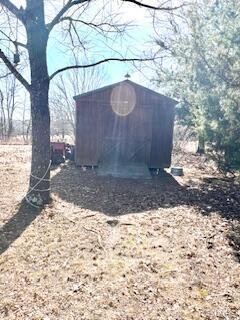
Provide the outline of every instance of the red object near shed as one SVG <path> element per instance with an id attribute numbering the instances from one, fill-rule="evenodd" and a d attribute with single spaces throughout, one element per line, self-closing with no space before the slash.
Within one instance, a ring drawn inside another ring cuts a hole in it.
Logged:
<path id="1" fill-rule="evenodd" d="M 65 162 L 65 143 L 63 142 L 51 142 L 51 158 L 52 164 L 59 164 Z"/>

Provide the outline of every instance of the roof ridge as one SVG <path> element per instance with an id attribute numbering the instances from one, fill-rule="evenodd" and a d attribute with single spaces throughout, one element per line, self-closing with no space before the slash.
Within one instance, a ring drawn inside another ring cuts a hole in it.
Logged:
<path id="1" fill-rule="evenodd" d="M 150 92 L 151 94 L 156 95 L 160 97 L 163 97 L 171 100 L 177 104 L 179 102 L 174 99 L 157 92 L 151 89 L 141 85 L 128 79 L 126 79 L 109 85 L 107 85 L 97 89 L 91 90 L 87 92 L 74 96 L 74 100 L 76 100 L 81 97 L 83 97 L 96 92 L 97 93 L 101 91 L 105 90 L 120 84 L 126 82 L 133 84 L 133 85 Z"/>

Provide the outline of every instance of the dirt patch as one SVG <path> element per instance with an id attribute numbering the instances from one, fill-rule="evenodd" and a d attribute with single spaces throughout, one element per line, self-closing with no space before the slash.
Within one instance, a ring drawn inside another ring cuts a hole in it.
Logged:
<path id="1" fill-rule="evenodd" d="M 240 319 L 240 300 L 239 227 L 239 185 L 231 180 L 224 180 L 204 158 L 189 154 L 183 159 L 185 176 L 175 179 L 168 174 L 153 177 L 152 181 L 141 181 L 98 177 L 94 171 L 83 171 L 71 164 L 67 164 L 52 170 L 53 203 L 42 210 L 35 210 L 24 203 L 22 199 L 27 189 L 30 164 L 30 148 L 23 146 L 0 146 L 0 159 L 0 224 L 2 228 L 0 236 L 0 319 L 107 319 L 111 320 L 208 319 Z"/>

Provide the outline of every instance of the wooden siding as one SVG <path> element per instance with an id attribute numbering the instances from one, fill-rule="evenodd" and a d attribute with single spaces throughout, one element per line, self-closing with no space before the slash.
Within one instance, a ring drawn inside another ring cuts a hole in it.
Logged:
<path id="1" fill-rule="evenodd" d="M 174 109 L 175 101 L 131 82 L 131 80 L 126 82 L 135 88 L 136 100 L 135 108 L 127 116 L 119 116 L 113 111 L 111 103 L 111 95 L 114 85 L 76 97 L 76 154 L 75 159 L 77 165 L 97 165 L 101 162 L 114 161 L 126 162 L 130 161 L 147 163 L 149 167 L 156 168 L 160 168 L 169 167 L 171 162 L 174 114 Z"/>
<path id="2" fill-rule="evenodd" d="M 129 162 L 131 161 L 149 163 L 150 157 L 150 148 L 152 129 L 152 118 L 151 107 L 146 113 L 146 110 L 142 108 L 136 108 L 127 116 L 123 117 L 116 114 L 111 110 L 111 106 L 109 106 L 102 111 L 103 118 L 102 127 L 102 135 L 101 137 L 102 145 L 100 161 L 108 161 Z"/>
<path id="3" fill-rule="evenodd" d="M 168 168 L 171 164 L 171 158 L 173 142 L 174 113 L 174 106 L 170 104 L 165 101 L 164 107 L 155 107 L 153 114 L 153 122 L 151 154 L 150 167 L 153 168 Z"/>
<path id="4" fill-rule="evenodd" d="M 99 157 L 99 132 L 101 121 L 100 117 L 101 115 L 99 111 L 95 106 L 90 103 L 84 103 L 86 104 L 81 104 L 81 108 L 77 108 L 76 117 L 77 121 L 76 126 L 76 147 L 75 160 L 77 165 L 96 165 L 98 161 Z"/>

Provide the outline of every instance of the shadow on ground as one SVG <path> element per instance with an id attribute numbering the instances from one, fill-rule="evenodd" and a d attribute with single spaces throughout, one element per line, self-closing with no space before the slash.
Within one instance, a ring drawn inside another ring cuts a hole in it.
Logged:
<path id="1" fill-rule="evenodd" d="M 230 243 L 234 248 L 237 257 L 240 261 L 239 249 L 240 249 L 240 188 L 238 184 L 234 184 L 232 180 L 223 180 L 214 178 L 202 179 L 201 183 L 196 186 L 189 184 L 182 186 L 168 173 L 164 173 L 157 176 L 153 176 L 152 180 L 119 179 L 108 176 L 104 177 L 98 176 L 95 172 L 90 170 L 84 171 L 70 164 L 62 168 L 60 172 L 55 175 L 52 180 L 52 184 L 53 192 L 66 201 L 74 204 L 82 208 L 101 212 L 109 216 L 114 216 L 132 213 L 137 213 L 162 208 L 176 207 L 180 205 L 185 205 L 198 208 L 201 214 L 206 215 L 216 212 L 228 221 L 232 231 L 229 236 Z"/>
<path id="2" fill-rule="evenodd" d="M 157 209 L 161 207 L 175 206 L 181 199 L 174 199 L 166 196 L 170 191 L 172 195 L 176 189 L 180 188 L 179 184 L 170 174 L 164 173 L 159 176 L 154 176 L 152 180 L 130 179 L 116 178 L 109 176 L 98 176 L 95 171 L 91 170 L 83 171 L 73 166 L 66 166 L 58 174 L 53 177 L 52 182 L 52 189 L 54 193 L 58 194 L 61 198 L 82 208 L 88 209 L 92 211 L 98 211 L 110 216 L 123 215 L 123 214 L 143 212 L 143 211 Z"/>
<path id="3" fill-rule="evenodd" d="M 24 231 L 35 219 L 41 212 L 41 209 L 38 209 L 33 207 L 28 204 L 27 204 L 25 200 L 22 200 L 22 201 L 17 209 L 16 213 L 4 226 L 0 228 L 0 255 L 5 252 L 14 241 L 21 236 L 21 235 Z"/>
<path id="4" fill-rule="evenodd" d="M 216 212 L 229 222 L 230 227 L 229 240 L 235 251 L 236 256 L 240 262 L 240 256 L 239 252 L 240 246 L 240 212 L 240 199 L 239 195 L 240 187 L 232 182 L 217 179 L 202 180 L 201 184 L 197 186 L 188 185 L 182 186 L 170 175 L 166 173 L 157 176 L 153 176 L 153 180 L 139 180 L 97 176 L 94 171 L 88 171 L 84 172 L 72 165 L 65 165 L 52 179 L 52 185 L 53 193 L 57 194 L 61 199 L 78 206 L 93 211 L 98 211 L 109 216 L 113 216 L 150 211 L 155 209 L 176 207 L 180 205 L 185 205 L 198 208 L 201 214 L 206 215 Z M 42 211 L 38 209 L 35 209 L 22 201 L 16 213 L 0 230 L 0 254 L 7 250 L 8 248 L 34 220 Z"/>
<path id="5" fill-rule="evenodd" d="M 109 176 L 98 176 L 94 170 L 83 171 L 73 165 L 62 166 L 61 171 L 52 178 L 52 190 L 61 198 L 66 201 L 86 209 L 102 212 L 107 215 L 113 216 L 131 213 L 135 213 L 157 209 L 163 207 L 173 207 L 183 205 L 197 206 L 201 210 L 202 214 L 208 214 L 212 212 L 217 212 L 226 219 L 232 219 L 239 218 L 240 200 L 239 193 L 240 189 L 239 185 L 235 185 L 229 180 L 227 181 L 213 178 L 203 179 L 199 185 L 191 185 L 191 183 L 181 186 L 172 175 L 165 172 L 157 176 L 153 176 L 152 180 L 122 179 Z"/>

